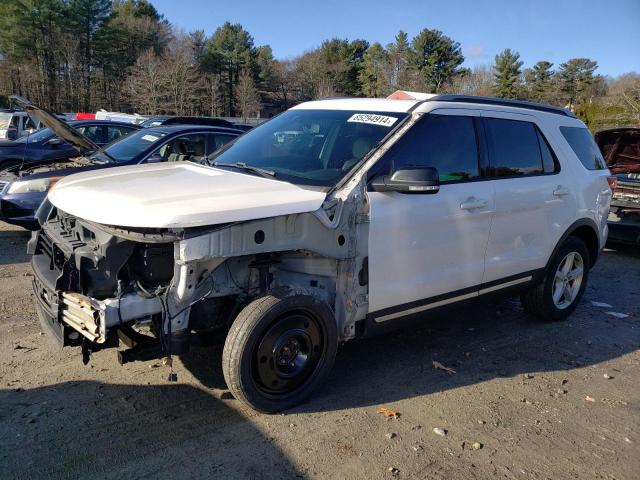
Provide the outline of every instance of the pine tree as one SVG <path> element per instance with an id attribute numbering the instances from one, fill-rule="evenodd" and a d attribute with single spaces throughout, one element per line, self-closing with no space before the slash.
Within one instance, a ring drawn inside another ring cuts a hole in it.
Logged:
<path id="1" fill-rule="evenodd" d="M 418 72 L 423 87 L 429 92 L 438 93 L 445 83 L 449 82 L 456 74 L 460 73 L 460 66 L 464 60 L 461 50 L 460 44 L 438 30 L 423 29 L 412 41 L 412 49 L 409 54 L 409 65 Z"/>
<path id="2" fill-rule="evenodd" d="M 551 69 L 553 64 L 547 61 L 539 61 L 530 69 L 525 70 L 524 74 L 529 93 L 529 97 L 533 100 L 540 102 L 544 102 L 549 101 L 551 86 L 552 88 L 552 80 L 554 72 Z"/>
<path id="3" fill-rule="evenodd" d="M 408 87 L 408 56 L 410 49 L 407 33 L 401 30 L 395 37 L 395 43 L 391 43 L 387 46 L 388 58 L 388 83 L 392 89 L 402 89 Z"/>
<path id="4" fill-rule="evenodd" d="M 235 87 L 239 83 L 241 71 L 247 70 L 254 74 L 256 70 L 255 63 L 256 50 L 252 36 L 239 24 L 233 24 L 226 22 L 217 29 L 207 44 L 204 51 L 201 64 L 205 71 L 222 74 L 226 89 L 226 115 L 232 115 L 235 103 L 234 97 Z"/>
<path id="5" fill-rule="evenodd" d="M 594 78 L 593 74 L 597 67 L 597 62 L 591 60 L 586 58 L 575 58 L 569 60 L 565 63 L 561 64 L 559 74 L 561 81 L 561 90 L 566 96 L 565 98 L 568 103 L 569 108 L 573 108 L 578 103 L 587 95 L 589 88 L 594 83 Z"/>
<path id="6" fill-rule="evenodd" d="M 494 70 L 494 94 L 499 97 L 506 98 L 519 98 L 521 90 L 521 68 L 523 63 L 520 59 L 519 53 L 507 48 L 495 57 Z"/>
<path id="7" fill-rule="evenodd" d="M 388 54 L 379 42 L 370 46 L 363 57 L 361 69 L 358 75 L 358 79 L 361 85 L 361 93 L 367 97 L 377 97 L 385 95 L 388 89 L 385 77 L 385 67 L 388 61 Z"/>

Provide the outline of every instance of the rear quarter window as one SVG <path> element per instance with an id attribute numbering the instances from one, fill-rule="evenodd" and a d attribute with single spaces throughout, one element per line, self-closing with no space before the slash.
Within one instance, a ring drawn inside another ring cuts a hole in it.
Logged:
<path id="1" fill-rule="evenodd" d="M 561 126 L 560 131 L 584 167 L 590 170 L 598 170 L 606 168 L 605 161 L 589 130 L 581 127 L 573 127 Z"/>

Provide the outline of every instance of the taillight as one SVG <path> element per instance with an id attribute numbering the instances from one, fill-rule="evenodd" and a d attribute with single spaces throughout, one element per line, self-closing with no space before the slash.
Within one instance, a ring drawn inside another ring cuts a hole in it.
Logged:
<path id="1" fill-rule="evenodd" d="M 613 176 L 608 176 L 607 179 L 609 186 L 612 192 L 614 192 L 617 187 L 617 177 Z"/>

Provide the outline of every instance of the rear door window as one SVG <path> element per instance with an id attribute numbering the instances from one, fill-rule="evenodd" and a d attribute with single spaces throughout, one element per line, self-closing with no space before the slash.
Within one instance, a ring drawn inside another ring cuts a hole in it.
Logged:
<path id="1" fill-rule="evenodd" d="M 157 152 L 162 158 L 162 161 L 173 162 L 178 162 L 190 160 L 196 162 L 201 162 L 206 156 L 206 134 L 191 134 L 181 136 L 171 140 L 161 147 Z"/>
<path id="2" fill-rule="evenodd" d="M 98 145 L 106 144 L 106 136 L 104 131 L 105 127 L 101 125 L 92 125 L 78 128 L 81 134 L 86 137 L 94 143 Z"/>
<path id="3" fill-rule="evenodd" d="M 429 114 L 407 132 L 390 150 L 385 156 L 386 165 L 384 171 L 389 174 L 403 167 L 421 166 L 428 167 L 433 167 L 438 170 L 440 182 L 458 182 L 473 179 L 480 176 L 479 165 L 479 155 L 473 118 L 469 116 L 462 116 Z"/>
<path id="4" fill-rule="evenodd" d="M 135 129 L 131 127 L 121 126 L 115 126 L 109 125 L 105 128 L 107 128 L 107 143 L 110 143 L 121 138 L 122 137 L 127 135 Z"/>
<path id="5" fill-rule="evenodd" d="M 223 146 L 231 141 L 236 138 L 236 136 L 227 134 L 215 133 L 208 134 L 207 155 L 211 154 Z"/>
<path id="6" fill-rule="evenodd" d="M 598 170 L 606 168 L 605 161 L 589 130 L 581 127 L 571 127 L 563 126 L 559 129 L 573 151 L 585 168 L 589 170 Z"/>
<path id="7" fill-rule="evenodd" d="M 490 175 L 494 177 L 507 177 L 533 175 L 556 172 L 556 163 L 552 152 L 548 144 L 534 123 L 525 121 L 497 118 L 485 118 L 484 120 L 491 154 L 490 165 Z"/>

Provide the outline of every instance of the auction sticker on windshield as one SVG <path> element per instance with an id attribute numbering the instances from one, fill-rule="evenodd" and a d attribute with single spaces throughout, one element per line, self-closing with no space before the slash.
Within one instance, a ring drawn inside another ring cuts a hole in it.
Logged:
<path id="1" fill-rule="evenodd" d="M 387 127 L 391 127 L 397 120 L 397 118 L 389 116 L 373 114 L 361 113 L 356 113 L 350 117 L 347 121 L 352 122 L 370 124 L 378 125 Z"/>
<path id="2" fill-rule="evenodd" d="M 144 140 L 151 142 L 154 142 L 160 138 L 153 135 L 147 134 L 141 137 Z"/>

